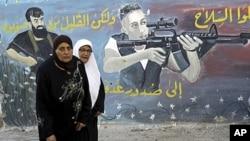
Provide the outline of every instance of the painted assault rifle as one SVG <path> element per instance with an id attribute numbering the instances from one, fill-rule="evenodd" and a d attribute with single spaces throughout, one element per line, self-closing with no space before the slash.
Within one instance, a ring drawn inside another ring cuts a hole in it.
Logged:
<path id="1" fill-rule="evenodd" d="M 15 42 L 13 42 L 9 45 L 12 45 L 16 47 L 20 50 L 20 53 L 21 51 L 23 55 L 24 54 L 27 58 L 29 56 L 35 59 L 36 59 L 37 62 L 40 63 L 44 62 L 46 60 L 44 58 L 37 56 L 34 55 L 24 49 L 22 48 L 24 47 L 22 47 L 18 44 Z"/>
<path id="2" fill-rule="evenodd" d="M 188 35 L 192 37 L 195 36 L 199 38 L 203 41 L 203 44 L 196 49 L 195 51 L 197 51 L 199 58 L 200 58 L 212 48 L 215 44 L 219 43 L 224 44 L 228 44 L 239 43 L 244 45 L 248 43 L 248 39 L 250 39 L 250 33 L 241 33 L 238 35 L 219 35 L 217 29 L 216 25 L 214 24 L 211 25 L 208 32 L 183 32 L 179 35 L 177 35 L 176 31 L 171 28 L 178 24 L 178 19 L 173 17 L 172 17 L 165 19 L 161 18 L 156 22 L 149 22 L 147 23 L 147 27 L 153 27 L 148 37 L 144 40 L 118 40 L 117 43 L 118 47 L 128 47 L 135 46 L 146 45 L 149 47 L 161 47 L 166 51 L 171 50 L 173 54 L 178 66 L 179 66 L 181 72 L 186 69 L 189 65 L 187 58 L 186 53 L 179 42 L 177 41 L 177 37 L 181 35 Z M 163 65 L 164 66 L 166 66 L 168 60 L 167 59 Z"/>

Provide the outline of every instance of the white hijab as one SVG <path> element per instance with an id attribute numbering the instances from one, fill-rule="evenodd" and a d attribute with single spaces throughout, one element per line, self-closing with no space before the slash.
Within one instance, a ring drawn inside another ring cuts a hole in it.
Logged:
<path id="1" fill-rule="evenodd" d="M 92 104 L 92 108 L 93 108 L 95 104 L 98 97 L 100 85 L 101 84 L 100 79 L 100 74 L 96 61 L 95 57 L 93 52 L 92 52 L 88 61 L 88 62 L 85 63 L 85 68 L 87 75 L 89 83 L 89 89 L 91 97 Z M 73 55 L 79 58 L 79 50 L 82 46 L 87 45 L 89 45 L 93 51 L 93 47 L 92 44 L 89 40 L 85 39 L 81 39 L 77 41 L 73 49 Z"/>

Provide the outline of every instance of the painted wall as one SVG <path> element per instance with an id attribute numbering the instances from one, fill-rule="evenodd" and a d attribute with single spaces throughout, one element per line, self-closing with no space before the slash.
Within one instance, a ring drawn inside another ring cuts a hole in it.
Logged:
<path id="1" fill-rule="evenodd" d="M 240 35 L 240 33 L 250 33 L 250 2 L 246 0 L 223 0 L 219 1 L 211 0 L 177 0 L 173 1 L 169 0 L 140 0 L 122 1 L 108 0 L 104 1 L 96 0 L 89 1 L 79 0 L 20 0 L 14 1 L 6 0 L 0 0 L 0 6 L 1 10 L 0 17 L 0 65 L 0 78 L 2 90 L 0 94 L 4 98 L 1 102 L 3 117 L 6 124 L 16 126 L 36 125 L 35 110 L 35 79 L 27 71 L 27 66 L 11 59 L 6 54 L 6 49 L 8 45 L 18 33 L 30 29 L 25 18 L 25 13 L 28 8 L 34 6 L 39 7 L 44 11 L 46 24 L 49 31 L 59 34 L 66 34 L 70 36 L 74 43 L 79 39 L 86 38 L 92 41 L 94 46 L 94 51 L 105 86 L 106 92 L 105 112 L 101 117 L 101 121 L 121 122 L 119 121 L 132 122 L 139 122 L 154 123 L 168 121 L 236 121 L 249 120 L 248 99 L 250 95 L 250 62 L 250 44 L 232 43 L 216 44 L 200 59 L 202 68 L 198 81 L 191 83 L 187 81 L 177 73 L 165 69 L 161 71 L 159 89 L 160 93 L 146 92 L 137 92 L 123 91 L 118 83 L 119 77 L 119 73 L 107 73 L 103 71 L 103 67 L 104 47 L 110 36 L 120 32 L 121 26 L 119 16 L 119 8 L 130 2 L 135 2 L 141 5 L 146 13 L 149 8 L 150 12 L 146 19 L 151 22 L 156 22 L 161 18 L 176 17 L 179 24 L 169 29 L 174 29 L 178 35 L 185 31 L 200 32 L 208 32 L 210 25 L 214 23 L 217 27 L 219 35 Z"/>

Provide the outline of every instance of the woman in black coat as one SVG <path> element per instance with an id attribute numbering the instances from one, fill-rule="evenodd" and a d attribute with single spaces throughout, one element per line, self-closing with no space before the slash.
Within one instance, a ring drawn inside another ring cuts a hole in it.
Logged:
<path id="1" fill-rule="evenodd" d="M 98 141 L 98 115 L 99 115 L 104 112 L 104 111 L 105 89 L 102 81 L 98 67 L 96 61 L 93 51 L 93 46 L 91 42 L 89 40 L 85 39 L 81 39 L 76 42 L 76 43 L 73 49 L 73 54 L 81 60 L 85 65 L 85 67 L 89 83 L 89 88 L 91 97 L 92 105 L 92 112 L 89 124 L 87 127 L 88 134 L 89 132 L 90 141 Z"/>
<path id="2" fill-rule="evenodd" d="M 89 139 L 86 127 L 88 123 L 90 117 L 91 111 L 91 100 L 89 90 L 89 86 L 84 64 L 77 57 L 73 56 L 73 51 L 72 40 L 68 36 L 64 35 L 60 35 L 54 40 L 53 47 L 53 55 L 43 63 L 40 66 L 38 70 L 36 80 L 37 84 L 36 99 L 36 108 L 38 124 L 39 136 L 40 141 L 88 141 Z"/>

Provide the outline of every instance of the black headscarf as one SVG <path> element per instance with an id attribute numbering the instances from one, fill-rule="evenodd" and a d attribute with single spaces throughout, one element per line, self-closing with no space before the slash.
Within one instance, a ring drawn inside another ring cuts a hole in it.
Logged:
<path id="1" fill-rule="evenodd" d="M 61 62 L 58 58 L 58 57 L 55 51 L 61 43 L 65 42 L 65 43 L 69 44 L 71 48 L 73 49 L 73 48 L 72 40 L 66 35 L 61 35 L 57 36 L 54 40 L 53 45 L 53 57 L 57 65 L 58 65 L 64 69 L 68 71 L 72 71 L 73 70 L 75 65 L 74 66 L 73 59 L 70 61 L 66 63 L 65 62 Z M 73 51 L 72 49 L 72 51 L 73 54 Z M 71 55 L 74 56 L 72 55 L 74 54 Z"/>

